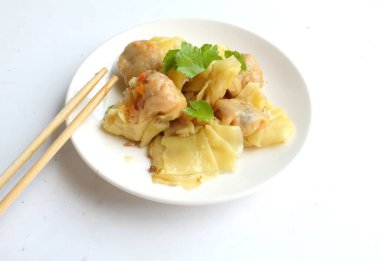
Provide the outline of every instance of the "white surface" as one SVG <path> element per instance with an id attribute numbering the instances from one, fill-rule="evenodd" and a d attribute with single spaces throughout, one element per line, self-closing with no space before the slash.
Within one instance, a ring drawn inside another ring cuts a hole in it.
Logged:
<path id="1" fill-rule="evenodd" d="M 108 107 L 122 100 L 125 86 L 122 82 L 113 88 L 109 94 L 74 134 L 71 139 L 74 146 L 84 161 L 97 173 L 112 184 L 134 195 L 160 202 L 182 205 L 198 205 L 223 202 L 239 198 L 253 193 L 261 184 L 275 176 L 292 161 L 304 143 L 310 125 L 310 101 L 307 88 L 300 74 L 291 62 L 276 48 L 268 42 L 254 34 L 240 28 L 223 23 L 198 19 L 169 19 L 146 24 L 121 33 L 106 42 L 90 55 L 80 67 L 76 73 L 70 85 L 66 99 L 68 102 L 99 69 L 105 66 L 112 70 L 92 92 L 96 93 L 112 74 L 117 74 L 116 64 L 117 58 L 128 43 L 141 39 L 149 39 L 156 35 L 172 36 L 179 35 L 188 41 L 199 46 L 205 43 L 221 43 L 243 52 L 254 54 L 262 69 L 265 73 L 265 93 L 272 104 L 283 107 L 295 124 L 296 132 L 285 144 L 259 149 L 246 149 L 238 160 L 236 171 L 232 174 L 225 174 L 192 190 L 186 190 L 179 186 L 170 186 L 153 183 L 148 169 L 151 163 L 147 156 L 147 148 L 126 147 L 122 146 L 124 142 L 121 138 L 108 134 L 99 127 Z M 70 123 L 95 94 L 91 93 L 73 113 L 68 119 Z M 234 35 L 234 39 L 225 36 L 226 31 Z M 199 33 L 199 28 L 209 32 L 205 35 Z M 131 158 L 126 161 L 125 157 Z"/>
<path id="2" fill-rule="evenodd" d="M 220 205 L 199 207 L 182 207 L 162 205 L 136 198 L 113 187 L 98 177 L 82 162 L 69 142 L 31 185 L 0 219 L 0 260 L 380 260 L 380 218 L 379 201 L 380 195 L 379 138 L 380 128 L 378 119 L 380 42 L 379 29 L 379 1 L 312 1 L 256 1 L 250 4 L 237 1 L 192 1 L 180 7 L 177 1 L 146 2 L 112 1 L 4 1 L 0 18 L 0 110 L 2 114 L 0 148 L 0 169 L 4 170 L 19 153 L 51 119 L 63 105 L 65 93 L 73 74 L 86 56 L 106 39 L 134 25 L 160 18 L 179 16 L 191 16 L 222 20 L 246 27 L 267 39 L 284 51 L 300 70 L 309 87 L 313 108 L 313 118 L 309 137 L 300 154 L 272 183 L 250 197 Z"/>

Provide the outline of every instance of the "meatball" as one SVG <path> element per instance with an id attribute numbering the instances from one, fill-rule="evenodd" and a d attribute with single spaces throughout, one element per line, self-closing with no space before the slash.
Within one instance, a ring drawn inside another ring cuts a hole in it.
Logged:
<path id="1" fill-rule="evenodd" d="M 261 88 L 263 84 L 263 77 L 262 72 L 259 66 L 256 62 L 253 56 L 249 54 L 244 54 L 247 70 L 245 71 L 241 71 L 238 76 L 234 79 L 231 85 L 228 90 L 232 97 L 236 97 L 245 86 L 250 82 L 256 82 L 260 84 Z"/>
<path id="2" fill-rule="evenodd" d="M 242 130 L 243 136 L 248 136 L 252 134 L 259 128 L 262 123 L 266 122 L 267 118 L 262 112 L 253 105 L 245 101 L 237 99 L 221 99 L 214 105 L 214 110 L 216 117 L 220 119 L 222 124 L 227 125 L 239 126 Z"/>
<path id="3" fill-rule="evenodd" d="M 182 111 L 187 105 L 186 99 L 179 89 L 174 85 L 173 81 L 164 74 L 153 70 L 149 70 L 139 75 L 133 84 L 136 87 L 130 87 L 139 94 L 135 100 L 135 107 L 138 112 L 138 121 L 142 122 L 157 115 L 162 115 L 161 119 L 169 121 L 178 118 L 182 112 Z"/>
<path id="4" fill-rule="evenodd" d="M 129 80 L 133 77 L 139 76 L 137 75 L 148 70 L 161 70 L 163 57 L 160 49 L 156 43 L 152 41 L 148 40 L 142 40 L 140 41 L 135 41 L 126 46 L 123 52 L 120 56 L 118 62 L 118 67 L 119 71 L 124 78 L 125 83 L 128 85 Z"/>

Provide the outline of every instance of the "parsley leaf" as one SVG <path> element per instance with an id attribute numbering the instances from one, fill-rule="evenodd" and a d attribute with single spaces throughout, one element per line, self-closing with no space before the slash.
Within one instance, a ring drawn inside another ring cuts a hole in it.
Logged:
<path id="1" fill-rule="evenodd" d="M 188 43 L 184 42 L 181 45 L 181 49 L 178 55 L 176 55 L 175 60 L 177 68 L 176 69 L 191 78 L 204 71 L 205 69 L 203 65 L 203 59 L 202 54 L 199 48 L 195 47 Z"/>
<path id="2" fill-rule="evenodd" d="M 241 69 L 242 71 L 246 71 L 247 69 L 246 65 L 245 60 L 244 54 L 240 53 L 236 51 L 234 51 L 226 50 L 225 53 L 225 57 L 227 58 L 233 55 L 238 60 L 241 64 Z"/>
<path id="3" fill-rule="evenodd" d="M 211 62 L 215 60 L 221 60 L 221 58 L 218 54 L 218 49 L 217 45 L 212 46 L 211 44 L 204 44 L 201 48 L 202 55 L 205 68 L 207 69 Z"/>
<path id="4" fill-rule="evenodd" d="M 171 50 L 166 54 L 163 60 L 163 66 L 164 72 L 168 72 L 171 68 L 177 70 L 181 72 L 190 78 L 194 77 L 198 74 L 206 70 L 213 60 L 220 60 L 221 58 L 218 54 L 218 49 L 216 45 L 206 44 L 199 48 L 192 45 L 186 42 L 182 42 L 181 49 Z"/>
<path id="5" fill-rule="evenodd" d="M 163 69 L 166 73 L 168 71 L 175 66 L 175 57 L 179 51 L 179 49 L 175 49 L 173 50 L 169 50 L 165 56 L 163 60 Z"/>
<path id="6" fill-rule="evenodd" d="M 213 111 L 209 103 L 203 100 L 199 100 L 197 101 L 190 101 L 190 106 L 186 108 L 183 110 L 186 114 L 190 116 L 198 119 L 202 121 L 206 121 L 212 119 L 214 116 Z"/>

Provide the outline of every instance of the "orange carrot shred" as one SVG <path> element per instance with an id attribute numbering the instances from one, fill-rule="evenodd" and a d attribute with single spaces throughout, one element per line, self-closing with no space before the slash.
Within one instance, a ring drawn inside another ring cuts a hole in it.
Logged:
<path id="1" fill-rule="evenodd" d="M 138 85 L 140 86 L 136 87 L 136 91 L 142 95 L 143 95 L 144 91 L 144 85 L 140 84 L 142 85 Z"/>
<path id="2" fill-rule="evenodd" d="M 138 78 L 138 82 L 142 82 L 145 83 L 147 79 L 146 80 L 146 75 L 143 73 L 141 73 Z"/>

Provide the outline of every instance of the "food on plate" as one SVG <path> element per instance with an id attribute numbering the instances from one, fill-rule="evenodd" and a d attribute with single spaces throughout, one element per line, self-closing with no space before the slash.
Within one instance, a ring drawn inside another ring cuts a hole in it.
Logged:
<path id="1" fill-rule="evenodd" d="M 149 70 L 139 74 L 139 78 L 132 78 L 129 83 L 129 87 L 126 90 L 126 98 L 122 103 L 113 106 L 109 108 L 104 119 L 103 124 L 104 129 L 109 132 L 116 135 L 121 135 L 133 141 L 141 141 L 140 146 L 146 146 L 157 134 L 170 127 L 170 121 L 176 119 L 182 114 L 182 110 L 186 108 L 187 104 L 185 97 L 169 78 L 164 74 L 157 71 Z"/>
<path id="2" fill-rule="evenodd" d="M 160 70 L 162 66 L 162 62 L 163 56 L 159 47 L 154 41 L 146 40 L 139 41 L 135 41 L 127 45 L 120 57 L 117 65 L 121 75 L 123 76 L 126 83 L 133 77 L 139 74 L 148 70 Z"/>
<path id="3" fill-rule="evenodd" d="M 264 125 L 267 118 L 264 112 L 255 107 L 253 104 L 243 100 L 232 98 L 234 99 L 221 99 L 217 101 L 214 107 L 215 115 L 220 120 L 223 125 L 228 125 L 239 126 L 241 130 L 244 137 L 249 136 L 255 132 L 260 126 Z"/>
<path id="4" fill-rule="evenodd" d="M 262 91 L 264 82 L 262 71 L 253 55 L 240 53 L 222 45 L 205 44 L 198 48 L 179 37 L 154 37 L 149 40 L 139 40 L 128 44 L 120 56 L 117 65 L 126 85 L 123 101 L 109 107 L 102 122 L 102 128 L 112 134 L 122 136 L 142 147 L 147 146 L 151 160 L 150 170 L 153 182 L 171 185 L 179 185 L 187 189 L 197 187 L 205 181 L 217 177 L 219 173 L 235 171 L 236 163 L 244 148 L 251 147 L 262 147 L 282 143 L 289 139 L 294 131 L 294 125 L 283 109 L 271 105 Z"/>

